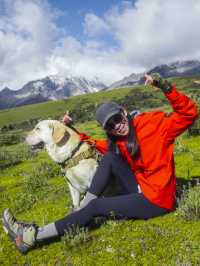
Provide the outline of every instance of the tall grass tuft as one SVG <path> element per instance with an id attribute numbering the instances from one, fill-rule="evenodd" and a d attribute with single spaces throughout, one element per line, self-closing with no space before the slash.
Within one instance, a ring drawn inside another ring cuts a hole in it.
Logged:
<path id="1" fill-rule="evenodd" d="M 200 185 L 198 184 L 197 186 L 193 187 L 191 187 L 186 191 L 185 192 L 179 201 L 177 212 L 177 215 L 182 218 L 186 220 L 194 220 L 196 221 L 200 219 Z"/>
<path id="2" fill-rule="evenodd" d="M 63 244 L 64 242 L 65 247 L 69 248 L 73 248 L 81 245 L 86 242 L 88 242 L 91 238 L 91 236 L 90 236 L 87 228 L 80 228 L 79 226 L 75 226 L 75 224 L 70 230 L 66 231 L 65 232 L 64 236 L 62 238 Z"/>

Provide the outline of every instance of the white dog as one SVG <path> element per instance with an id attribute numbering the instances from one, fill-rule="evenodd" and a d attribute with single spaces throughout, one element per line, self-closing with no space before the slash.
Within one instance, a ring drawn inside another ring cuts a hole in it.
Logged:
<path id="1" fill-rule="evenodd" d="M 37 124 L 31 133 L 29 133 L 26 139 L 27 144 L 35 147 L 41 144 L 43 144 L 49 155 L 54 161 L 62 165 L 66 175 L 72 199 L 74 209 L 78 209 L 80 202 L 82 193 L 84 194 L 90 185 L 93 177 L 96 171 L 98 164 L 98 152 L 88 144 L 81 141 L 79 134 L 74 130 L 58 121 L 54 120 L 43 120 Z"/>

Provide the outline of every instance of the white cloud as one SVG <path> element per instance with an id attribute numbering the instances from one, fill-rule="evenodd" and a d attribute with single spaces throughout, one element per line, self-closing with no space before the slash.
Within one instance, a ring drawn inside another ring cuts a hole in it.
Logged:
<path id="1" fill-rule="evenodd" d="M 95 74 L 100 76 L 102 80 L 109 83 L 131 73 L 141 71 L 161 63 L 165 63 L 176 60 L 183 59 L 200 58 L 200 35 L 197 34 L 197 29 L 200 24 L 200 1 L 192 0 L 170 0 L 166 1 L 160 0 L 138 0 L 133 6 L 130 1 L 125 1 L 119 6 L 115 6 L 102 17 L 98 17 L 94 14 L 89 13 L 85 17 L 84 26 L 84 30 L 93 46 L 91 47 L 80 43 L 79 56 L 76 56 L 73 67 L 68 67 L 75 73 L 82 73 L 86 75 L 90 75 Z M 117 48 L 111 47 L 103 42 L 102 36 L 108 34 L 117 42 Z"/>
<path id="2" fill-rule="evenodd" d="M 14 88 L 18 88 L 31 79 L 36 78 L 45 74 L 46 61 L 47 61 L 50 54 L 55 45 L 55 40 L 60 34 L 59 30 L 54 22 L 56 14 L 52 11 L 47 2 L 34 0 L 3 0 L 5 10 L 0 19 L 0 62 L 1 66 L 0 77 L 0 87 L 7 86 Z"/>
<path id="3" fill-rule="evenodd" d="M 166 1 L 160 0 L 154 0 L 150 1 L 146 0 L 140 0 L 136 2 L 135 6 L 126 8 L 121 11 L 116 8 L 110 12 L 106 19 L 112 30 L 114 36 L 121 45 L 121 51 L 130 63 L 134 64 L 134 62 L 145 67 L 182 58 L 183 59 L 192 58 L 199 56 L 200 48 L 200 36 L 197 32 L 197 29 L 200 24 L 200 1 L 192 0 L 170 0 Z"/>
<path id="4" fill-rule="evenodd" d="M 59 46 L 53 52 L 49 59 L 48 65 L 49 67 L 49 72 L 54 74 L 58 73 L 64 75 L 81 75 L 91 79 L 96 76 L 100 78 L 103 82 L 108 83 L 114 80 L 117 80 L 125 75 L 132 72 L 133 68 L 122 61 L 121 55 L 114 50 L 110 49 L 106 50 L 103 43 L 98 42 L 94 41 L 89 41 L 83 44 L 82 44 L 72 37 L 67 37 L 62 40 Z"/>
<path id="5" fill-rule="evenodd" d="M 30 80 L 42 77 L 49 74 L 59 73 L 65 75 L 81 75 L 90 78 L 97 76 L 106 83 L 110 83 L 130 74 L 147 69 L 154 65 L 180 59 L 200 58 L 200 34 L 198 34 L 198 28 L 200 24 L 200 1 L 196 0 L 170 0 L 166 1 L 160 0 L 139 0 L 133 5 L 128 1 L 122 1 L 121 6 L 116 6 L 109 10 L 101 17 L 91 13 L 86 14 L 83 23 L 83 32 L 85 40 L 81 42 L 74 37 L 67 34 L 67 29 L 59 28 L 56 23 L 56 19 L 59 13 L 50 6 L 47 1 L 37 0 L 2 0 L 4 4 L 4 11 L 0 16 L 0 61 L 1 65 L 0 78 L 0 88 L 7 86 L 16 89 Z"/>
<path id="6" fill-rule="evenodd" d="M 102 19 L 94 14 L 90 13 L 87 13 L 84 20 L 84 33 L 91 37 L 99 35 L 104 34 L 110 30 L 109 27 L 109 25 Z"/>

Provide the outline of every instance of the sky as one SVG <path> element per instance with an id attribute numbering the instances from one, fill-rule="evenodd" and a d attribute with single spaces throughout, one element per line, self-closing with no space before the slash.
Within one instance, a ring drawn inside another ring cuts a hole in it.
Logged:
<path id="1" fill-rule="evenodd" d="M 16 91 L 29 81 L 43 78 L 48 75 L 75 76 L 83 76 L 90 79 L 96 78 L 108 85 L 128 75 L 145 71 L 158 64 L 164 64 L 179 60 L 200 59 L 200 37 L 198 33 L 200 25 L 200 0 L 126 0 L 17 0 L 0 0 L 0 91 L 6 86 Z"/>

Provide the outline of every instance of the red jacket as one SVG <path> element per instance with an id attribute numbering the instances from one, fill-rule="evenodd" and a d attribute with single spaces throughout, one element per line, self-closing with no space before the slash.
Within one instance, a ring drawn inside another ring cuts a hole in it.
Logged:
<path id="1" fill-rule="evenodd" d="M 119 148 L 123 157 L 128 161 L 135 176 L 145 197 L 155 204 L 161 207 L 173 210 L 175 201 L 176 189 L 176 182 L 174 160 L 173 151 L 175 138 L 185 131 L 195 120 L 198 114 L 196 106 L 188 97 L 176 90 L 174 85 L 170 93 L 165 94 L 173 109 L 173 112 L 169 114 L 159 111 L 147 112 L 142 113 L 132 120 L 133 126 L 134 126 L 139 143 L 139 154 L 132 160 L 125 145 L 126 139 L 116 142 Z M 96 148 L 104 154 L 108 151 L 108 142 L 105 140 L 94 140 L 96 145 Z M 87 138 L 87 135 L 82 134 L 82 139 Z"/>

